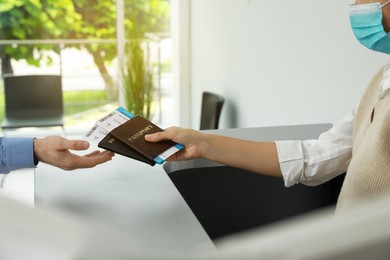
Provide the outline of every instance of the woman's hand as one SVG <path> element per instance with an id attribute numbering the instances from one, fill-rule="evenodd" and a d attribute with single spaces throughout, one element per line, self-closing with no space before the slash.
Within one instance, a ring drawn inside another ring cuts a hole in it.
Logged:
<path id="1" fill-rule="evenodd" d="M 171 140 L 177 143 L 184 145 L 184 148 L 180 151 L 168 158 L 168 161 L 177 160 L 184 160 L 197 158 L 202 157 L 202 150 L 201 143 L 202 134 L 198 131 L 190 129 L 186 129 L 177 127 L 169 127 L 165 131 L 147 135 L 145 136 L 145 140 L 151 142 L 156 142 L 164 140 Z"/>

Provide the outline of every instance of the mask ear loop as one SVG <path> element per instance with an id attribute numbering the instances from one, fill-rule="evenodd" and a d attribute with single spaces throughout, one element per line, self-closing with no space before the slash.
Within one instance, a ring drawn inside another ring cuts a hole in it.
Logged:
<path id="1" fill-rule="evenodd" d="M 390 3 L 390 0 L 381 5 L 381 8 L 385 7 L 386 5 Z"/>

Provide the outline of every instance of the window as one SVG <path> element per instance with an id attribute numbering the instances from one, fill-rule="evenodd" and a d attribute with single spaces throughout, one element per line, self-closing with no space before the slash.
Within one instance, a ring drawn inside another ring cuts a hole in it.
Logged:
<path id="1" fill-rule="evenodd" d="M 170 32 L 170 1 L 166 0 L 69 0 L 57 1 L 53 0 L 39 1 L 9 1 L 0 2 L 0 50 L 2 75 L 7 74 L 23 75 L 28 74 L 60 74 L 62 78 L 65 107 L 65 129 L 78 129 L 85 132 L 96 119 L 114 109 L 119 105 L 125 105 L 125 96 L 120 87 L 124 83 L 121 62 L 125 62 L 131 34 L 135 28 L 141 33 L 142 47 L 146 66 L 152 73 L 153 85 L 151 113 L 151 119 L 158 124 L 167 125 L 172 124 L 172 77 L 171 73 L 172 53 L 172 44 Z M 4 99 L 0 98 L 0 121 L 4 114 Z M 118 54 L 120 43 L 124 43 L 123 53 Z M 123 25 L 123 34 L 118 32 Z"/>

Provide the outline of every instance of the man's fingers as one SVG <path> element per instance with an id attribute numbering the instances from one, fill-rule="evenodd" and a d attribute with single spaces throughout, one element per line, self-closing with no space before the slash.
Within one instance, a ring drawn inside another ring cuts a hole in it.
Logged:
<path id="1" fill-rule="evenodd" d="M 90 168 L 103 163 L 111 160 L 113 156 L 108 153 L 94 153 L 94 152 L 88 155 L 94 154 L 92 155 L 94 156 L 78 156 L 73 154 L 68 158 L 69 160 L 68 161 L 69 163 L 62 166 L 61 168 L 65 170 L 73 170 L 79 168 Z"/>
<path id="2" fill-rule="evenodd" d="M 62 144 L 64 151 L 65 149 L 76 150 L 85 150 L 89 148 L 89 142 L 88 142 L 84 140 L 70 140 L 64 139 Z"/>
<path id="3" fill-rule="evenodd" d="M 97 154 L 102 153 L 98 150 L 96 150 L 92 152 L 83 156 L 87 157 L 91 157 Z"/>
<path id="4" fill-rule="evenodd" d="M 88 149 L 90 145 L 89 144 L 87 141 L 81 140 L 74 140 L 73 139 L 72 144 L 73 147 L 69 149 L 76 150 L 84 150 Z"/>
<path id="5" fill-rule="evenodd" d="M 88 158 L 99 156 L 108 156 L 113 157 L 115 154 L 112 152 L 106 150 L 104 151 L 102 151 L 96 150 L 88 154 L 84 155 L 84 157 L 90 157 Z"/>

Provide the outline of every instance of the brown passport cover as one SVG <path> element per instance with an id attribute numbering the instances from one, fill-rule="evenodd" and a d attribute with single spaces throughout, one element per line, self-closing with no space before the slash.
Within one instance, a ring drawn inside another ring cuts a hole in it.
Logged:
<path id="1" fill-rule="evenodd" d="M 118 154 L 120 154 L 127 157 L 149 164 L 153 166 L 155 165 L 155 161 L 149 159 L 144 156 L 128 146 L 119 140 L 116 139 L 113 135 L 109 134 L 104 138 L 104 139 L 99 142 L 98 147 L 106 149 Z"/>
<path id="2" fill-rule="evenodd" d="M 109 133 L 116 138 L 129 147 L 133 149 L 151 161 L 160 154 L 177 144 L 170 140 L 166 140 L 158 142 L 149 142 L 145 141 L 144 136 L 147 134 L 151 134 L 157 132 L 162 132 L 163 130 L 145 118 L 139 115 L 138 115 L 113 130 Z"/>

